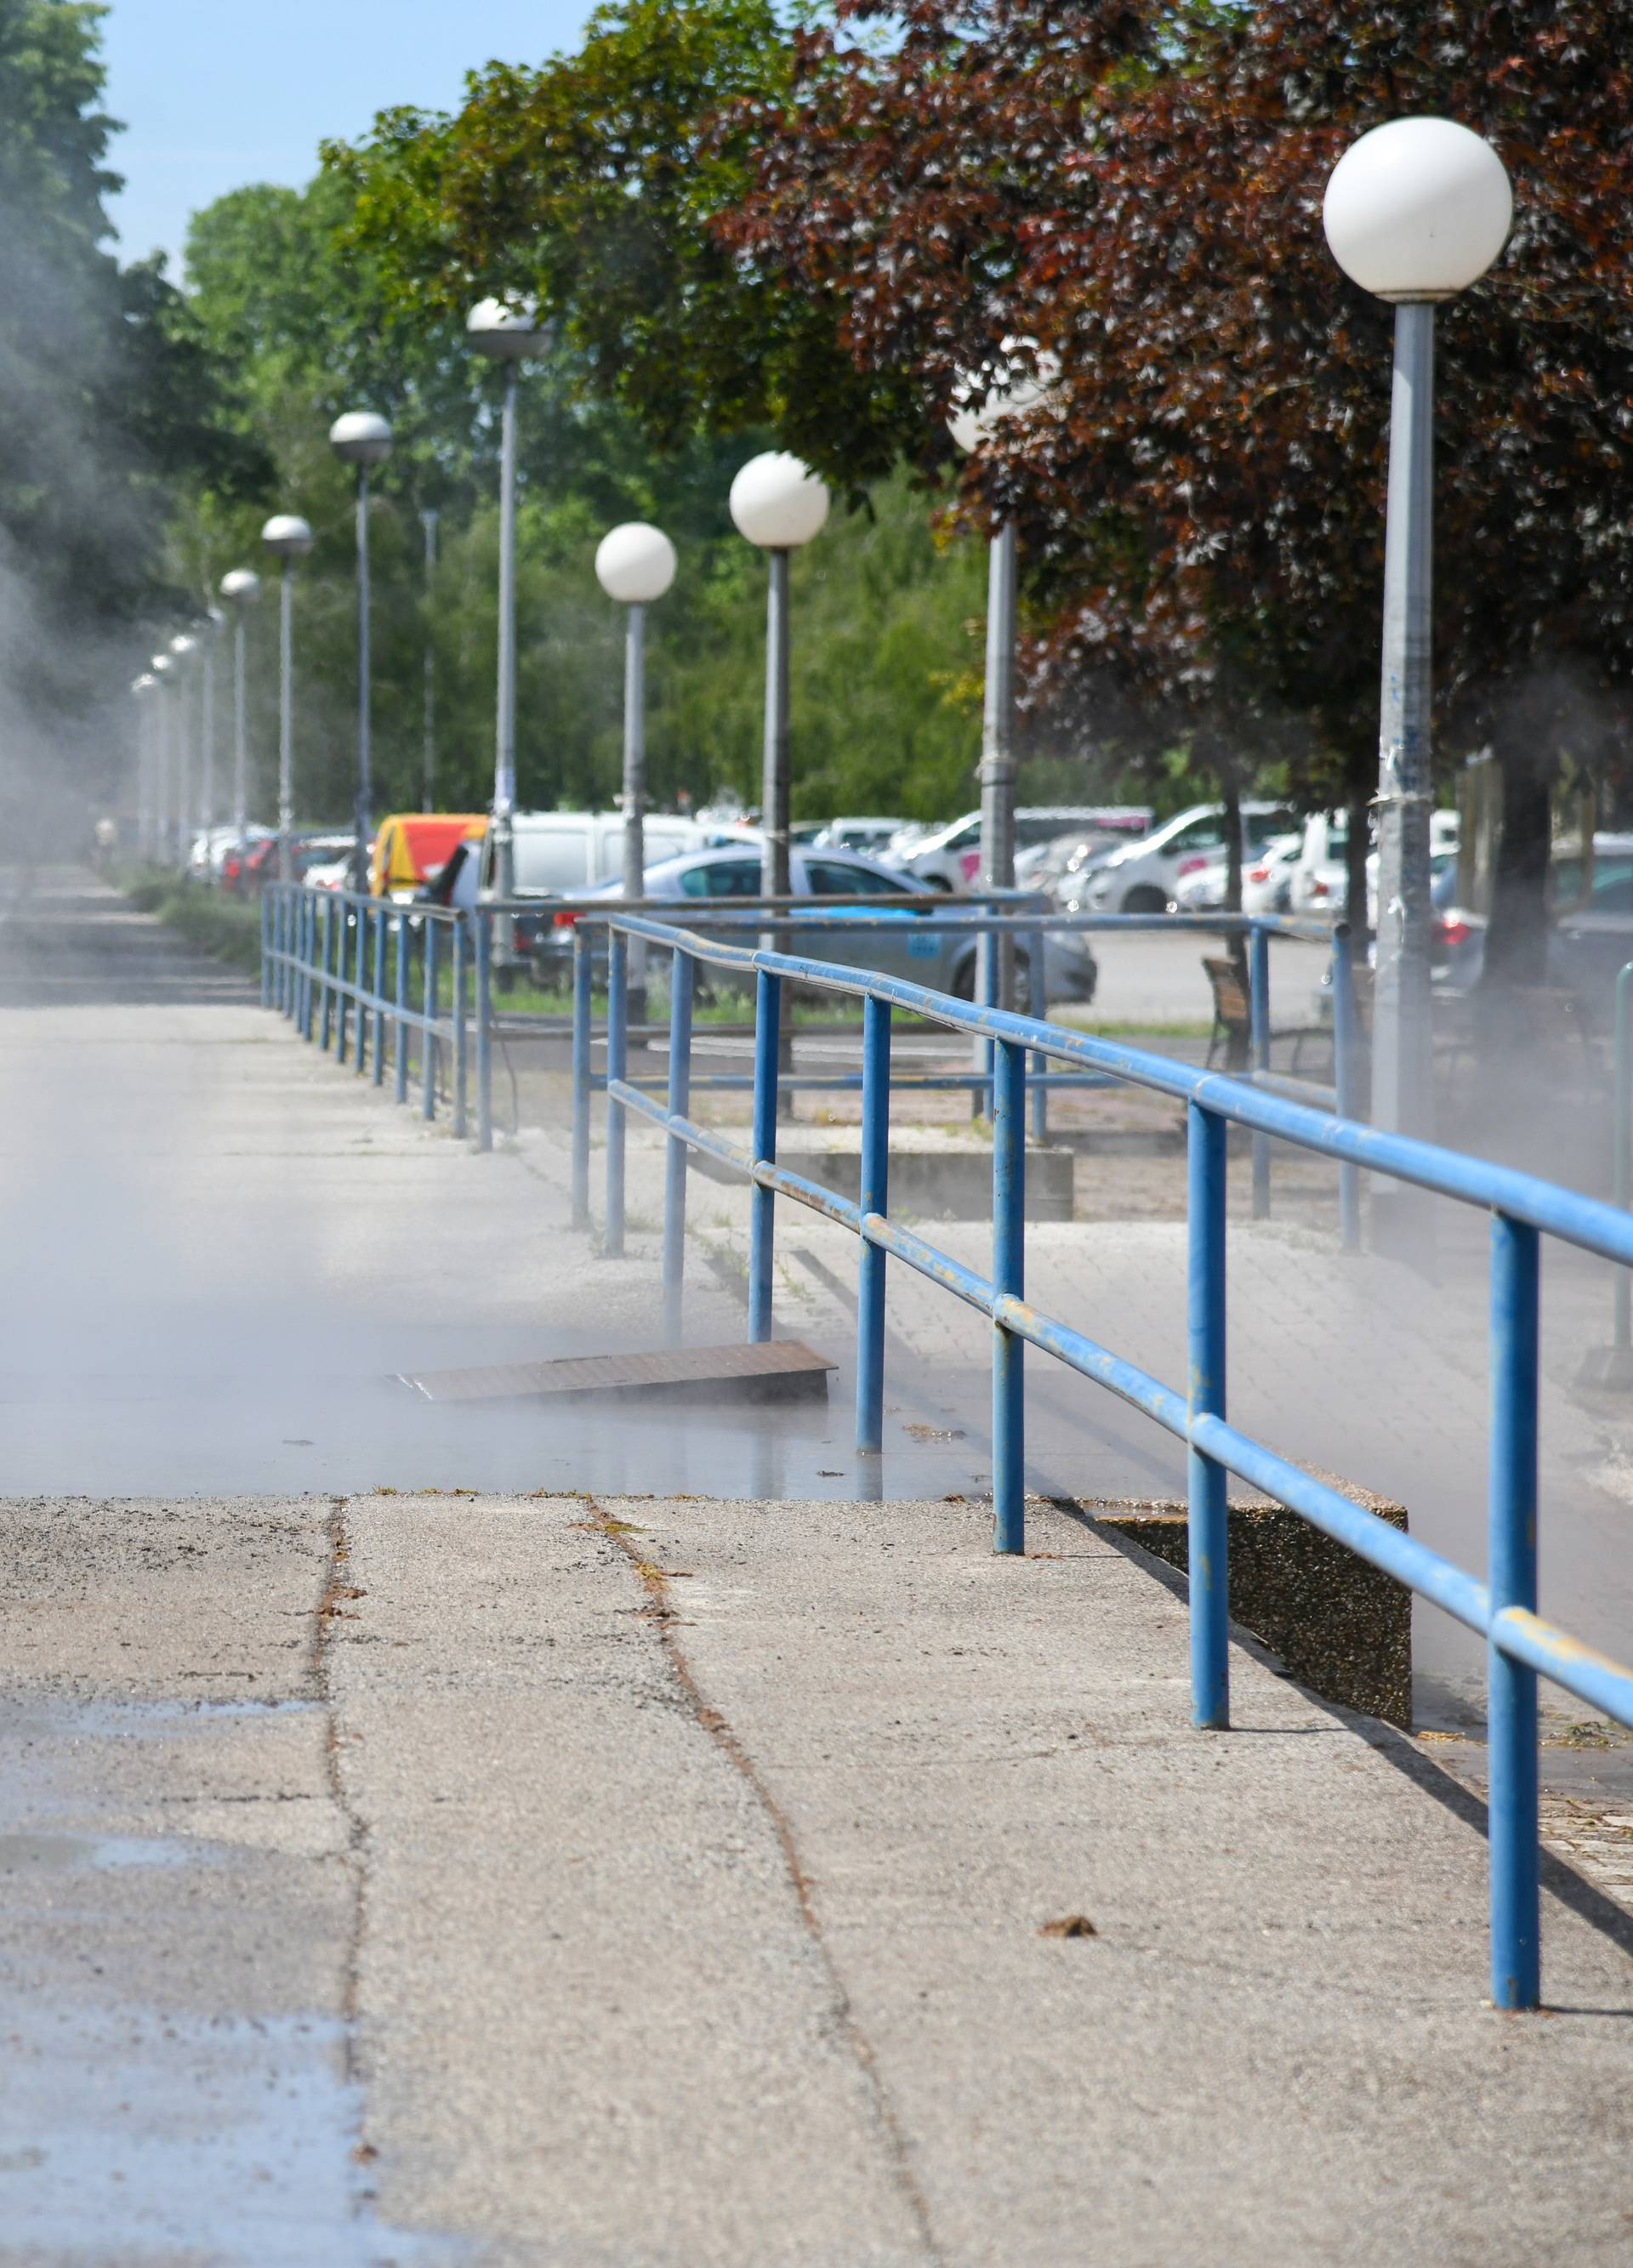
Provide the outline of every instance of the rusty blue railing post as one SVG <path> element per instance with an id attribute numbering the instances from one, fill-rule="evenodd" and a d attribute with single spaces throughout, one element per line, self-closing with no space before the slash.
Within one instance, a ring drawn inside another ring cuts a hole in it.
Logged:
<path id="1" fill-rule="evenodd" d="M 1200 1418 L 1226 1414 L 1226 1314 L 1227 1121 L 1193 1100 L 1187 1103 L 1188 1329 L 1187 1432 Z M 1229 1726 L 1228 1590 L 1228 1477 L 1225 1468 L 1190 1442 L 1187 1446 L 1188 1504 L 1188 1583 L 1193 1724 L 1201 1728 L 1223 1729 Z"/>
<path id="2" fill-rule="evenodd" d="M 410 916 L 401 907 L 395 916 L 394 987 L 395 1015 L 395 1097 L 398 1104 L 406 1103 L 409 1071 L 409 1027 L 407 1022 L 410 947 Z"/>
<path id="3" fill-rule="evenodd" d="M 593 968 L 586 925 L 578 923 L 573 928 L 572 1066 L 573 1096 L 571 1215 L 573 1228 L 587 1229 L 590 1226 L 589 1189 L 592 1053 Z"/>
<path id="4" fill-rule="evenodd" d="M 665 1167 L 665 1204 L 663 1231 L 662 1290 L 663 1328 L 666 1343 L 677 1345 L 681 1341 L 688 1146 L 683 1138 L 672 1133 L 668 1138 Z M 668 1102 L 670 1116 L 685 1116 L 689 1114 L 692 1011 L 695 965 L 690 954 L 676 946 L 672 954 Z"/>
<path id="5" fill-rule="evenodd" d="M 301 895 L 302 976 L 301 1027 L 304 1037 L 309 1043 L 313 1037 L 317 1005 L 316 985 L 317 921 L 315 894 L 303 889 Z"/>
<path id="6" fill-rule="evenodd" d="M 491 1152 L 493 1141 L 492 1107 L 492 1008 L 491 963 L 492 917 L 488 909 L 479 906 L 476 911 L 476 976 L 477 1097 L 477 1150 Z"/>
<path id="7" fill-rule="evenodd" d="M 376 1002 L 373 1015 L 373 1082 L 378 1087 L 383 1085 L 385 1070 L 387 1023 L 385 1012 L 388 916 L 388 906 L 383 902 L 374 916 L 374 960 L 373 989 Z"/>
<path id="8" fill-rule="evenodd" d="M 629 942 L 626 934 L 610 924 L 606 1055 L 606 1183 L 602 1251 L 607 1257 L 622 1257 L 624 1247 L 626 1110 L 612 1094 L 613 1084 L 627 1078 L 628 977 Z"/>
<path id="9" fill-rule="evenodd" d="M 434 1121 L 436 1097 L 436 1064 L 437 1045 L 434 1027 L 439 1003 L 438 922 L 427 913 L 424 925 L 425 965 L 423 974 L 423 1013 L 421 1073 L 421 1113 L 425 1121 Z"/>
<path id="10" fill-rule="evenodd" d="M 368 1013 L 365 1004 L 367 995 L 368 934 L 372 925 L 369 909 L 363 902 L 356 902 L 353 909 L 356 928 L 353 978 L 355 988 L 355 1012 L 352 1049 L 355 1071 L 359 1078 L 366 1071 L 369 1028 Z"/>
<path id="11" fill-rule="evenodd" d="M 989 1010 L 997 1007 L 1001 972 L 1000 939 L 996 932 L 987 927 L 979 932 L 977 950 L 977 993 L 981 1005 Z M 976 1060 L 983 1073 L 983 1084 L 972 1089 L 972 1118 L 991 1117 L 996 1108 L 994 1086 L 997 1042 L 985 1035 L 975 1042 Z M 991 917 L 994 909 L 990 899 L 985 905 L 985 913 Z"/>
<path id="12" fill-rule="evenodd" d="M 781 981 L 777 976 L 757 971 L 752 1144 L 755 1162 L 776 1163 L 781 1035 Z M 772 1335 L 775 1205 L 774 1191 L 756 1182 L 751 1188 L 749 1270 L 749 1337 L 751 1343 L 768 1342 Z"/>
<path id="13" fill-rule="evenodd" d="M 1633 1204 L 1633 962 L 1619 970 L 1615 989 L 1613 1199 L 1624 1211 Z M 1633 1347 L 1633 1279 L 1627 1268 L 1618 1267 L 1614 1281 L 1614 1345 L 1624 1357 L 1618 1383 L 1627 1383 L 1626 1372 L 1633 1360 L 1626 1351 Z"/>
<path id="14" fill-rule="evenodd" d="M 1047 1005 L 1046 936 L 1041 925 L 1028 933 L 1031 975 L 1028 1012 L 1038 1021 L 1046 1020 Z M 1031 1093 L 1031 1130 L 1034 1139 L 1042 1145 L 1048 1139 L 1048 1088 L 1037 1083 Z M 1047 1072 L 1047 1058 L 1040 1053 L 1032 1054 L 1031 1070 L 1039 1080 Z"/>
<path id="15" fill-rule="evenodd" d="M 1249 999 L 1252 1064 L 1255 1073 L 1269 1071 L 1271 1058 L 1270 964 L 1268 932 L 1261 923 L 1249 924 Z M 1269 1136 L 1255 1130 L 1252 1138 L 1252 1219 L 1268 1219 L 1271 1211 L 1271 1165 Z"/>
<path id="16" fill-rule="evenodd" d="M 336 893 L 332 901 L 337 929 L 336 965 L 335 1061 L 342 1064 L 347 1060 L 348 1034 L 351 1027 L 351 1005 L 346 990 L 350 961 L 350 909 L 344 896 Z"/>
<path id="17" fill-rule="evenodd" d="M 1510 1608 L 1537 1611 L 1538 1403 L 1540 1255 L 1536 1229 L 1497 1211 L 1492 1215 L 1490 1297 L 1491 1429 L 1489 1470 L 1488 1577 L 1493 1617 Z M 1490 1848 L 1491 1996 L 1496 2007 L 1533 2009 L 1540 2001 L 1540 1901 L 1538 1711 L 1536 1671 L 1488 1642 L 1489 1833 Z"/>
<path id="18" fill-rule="evenodd" d="M 882 1454 L 887 1255 L 866 1235 L 868 1216 L 888 1216 L 891 1011 L 890 1003 L 868 994 L 864 1000 L 860 1204 L 863 1228 L 859 1259 L 858 1336 L 856 1402 L 856 1447 L 862 1454 Z"/>
<path id="19" fill-rule="evenodd" d="M 273 959 L 271 911 L 273 885 L 263 885 L 260 904 L 261 954 L 260 966 L 262 1005 L 267 1008 L 272 1005 Z"/>
<path id="20" fill-rule="evenodd" d="M 994 1187 L 993 1280 L 995 1300 L 1024 1299 L 1026 1049 L 1023 1044 L 1006 1040 L 994 1042 L 993 1101 Z M 993 1434 L 994 1550 L 1002 1554 L 1023 1554 L 1025 1546 L 1024 1447 L 1024 1339 L 994 1318 L 993 1335 Z"/>
<path id="21" fill-rule="evenodd" d="M 454 1034 L 454 1087 L 453 1130 L 455 1138 L 463 1139 L 467 1134 L 469 1049 L 467 994 L 469 946 L 466 915 L 456 911 L 452 921 L 453 968 L 452 979 Z"/>
<path id="22" fill-rule="evenodd" d="M 1352 932 L 1348 922 L 1340 922 L 1334 930 L 1333 990 L 1334 1061 L 1334 1071 L 1335 1111 L 1340 1119 L 1355 1120 L 1360 1116 L 1361 1068 L 1355 983 Z M 1339 1167 L 1339 1206 L 1342 1250 L 1354 1254 L 1361 1249 L 1360 1174 L 1354 1164 L 1346 1160 Z"/>

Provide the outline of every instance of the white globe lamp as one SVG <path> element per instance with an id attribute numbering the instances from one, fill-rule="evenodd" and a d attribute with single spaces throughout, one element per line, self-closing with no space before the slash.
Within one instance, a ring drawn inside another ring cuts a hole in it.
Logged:
<path id="1" fill-rule="evenodd" d="M 1005 423 L 1024 416 L 1053 400 L 1061 374 L 1059 357 L 1030 340 L 1007 336 L 1001 343 L 996 365 L 959 379 L 953 390 L 953 405 L 946 422 L 956 446 L 966 454 L 974 453 Z"/>
<path id="2" fill-rule="evenodd" d="M 827 486 L 801 460 L 787 452 L 767 452 L 750 460 L 737 472 L 728 497 L 731 516 L 740 534 L 757 547 L 772 552 L 799 549 L 819 534 L 828 518 L 830 500 Z"/>
<path id="3" fill-rule="evenodd" d="M 342 415 L 333 422 L 329 437 L 331 448 L 341 460 L 366 469 L 380 465 L 389 456 L 393 444 L 392 427 L 383 416 L 371 411 L 357 411 Z"/>
<path id="4" fill-rule="evenodd" d="M 536 304 L 518 297 L 489 297 L 471 308 L 465 321 L 468 341 L 476 350 L 496 361 L 514 361 L 538 358 L 549 351 L 554 341 L 550 325 L 541 321 Z"/>
<path id="5" fill-rule="evenodd" d="M 230 571 L 222 578 L 219 586 L 221 595 L 237 609 L 257 604 L 262 594 L 262 578 L 255 571 L 248 569 L 238 569 Z"/>
<path id="6" fill-rule="evenodd" d="M 1353 281 L 1379 298 L 1393 303 L 1445 300 L 1469 286 L 1488 270 L 1503 249 L 1512 219 L 1512 191 L 1503 162 L 1490 144 L 1462 124 L 1436 116 L 1394 120 L 1365 134 L 1345 152 L 1329 177 L 1322 209 L 1326 239 L 1334 258 Z"/>
<path id="7" fill-rule="evenodd" d="M 313 549 L 314 539 L 310 525 L 298 515 L 280 514 L 271 518 L 264 524 L 262 533 L 262 542 L 274 556 L 287 562 L 304 556 Z"/>
<path id="8" fill-rule="evenodd" d="M 603 590 L 614 600 L 632 607 L 651 603 L 661 599 L 673 585 L 677 563 L 674 544 L 661 530 L 645 522 L 630 522 L 616 526 L 602 540 L 595 556 L 595 572 Z"/>

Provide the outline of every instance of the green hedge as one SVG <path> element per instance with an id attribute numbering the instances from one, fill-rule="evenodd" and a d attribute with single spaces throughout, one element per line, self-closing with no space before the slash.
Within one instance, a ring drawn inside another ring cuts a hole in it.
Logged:
<path id="1" fill-rule="evenodd" d="M 141 910 L 156 915 L 200 951 L 258 976 L 260 967 L 261 919 L 259 902 L 247 903 L 225 898 L 208 887 L 182 886 L 173 874 L 138 872 L 122 879 L 125 895 Z"/>

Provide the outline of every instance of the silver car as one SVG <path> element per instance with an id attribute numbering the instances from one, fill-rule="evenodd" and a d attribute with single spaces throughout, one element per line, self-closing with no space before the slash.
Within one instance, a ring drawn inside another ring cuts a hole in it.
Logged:
<path id="1" fill-rule="evenodd" d="M 850 939 L 840 929 L 800 929 L 796 917 L 790 925 L 787 950 L 794 955 L 890 974 L 965 999 L 976 997 L 978 933 L 926 930 L 923 915 L 908 905 L 892 909 L 887 901 L 915 893 L 914 882 L 859 854 L 806 845 L 790 850 L 791 880 L 794 895 L 822 898 L 867 898 L 867 905 L 834 905 L 834 913 L 871 922 L 885 917 L 889 928 L 870 927 Z M 676 857 L 646 869 L 642 886 L 647 897 L 676 900 L 676 921 L 683 924 L 688 909 L 755 899 L 760 895 L 761 864 L 752 846 L 732 846 Z M 1086 938 L 1070 932 L 1045 935 L 1046 999 L 1087 1003 L 1094 997 L 1098 971 Z M 543 930 L 534 950 L 542 975 L 558 975 L 568 941 L 565 929 Z M 1031 954 L 1017 943 L 1018 1005 L 1031 999 Z M 587 895 L 595 899 L 621 897 L 621 881 Z"/>

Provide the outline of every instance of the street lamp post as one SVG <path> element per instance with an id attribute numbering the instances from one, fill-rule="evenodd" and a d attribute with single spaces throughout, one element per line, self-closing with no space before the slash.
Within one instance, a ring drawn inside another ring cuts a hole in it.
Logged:
<path id="1" fill-rule="evenodd" d="M 291 879 L 293 809 L 293 595 L 295 563 L 311 551 L 314 540 L 308 522 L 296 515 L 281 514 L 266 521 L 261 537 L 268 551 L 281 562 L 278 803 L 278 879 Z"/>
<path id="2" fill-rule="evenodd" d="M 153 816 L 153 855 L 156 863 L 163 864 L 169 844 L 168 808 L 174 765 L 174 718 L 169 698 L 177 667 L 168 650 L 154 656 L 150 667 L 158 688 L 153 745 L 155 788 Z"/>
<path id="3" fill-rule="evenodd" d="M 1015 808 L 1017 762 L 1013 750 L 1018 574 L 1016 531 L 1008 519 L 994 527 L 990 539 L 981 758 L 979 770 L 982 886 L 988 890 L 1013 887 L 1015 880 Z M 1037 377 L 1029 375 L 1017 359 L 1033 342 L 1007 338 L 1001 342 L 995 383 L 988 384 L 985 374 L 961 382 L 947 426 L 957 446 L 967 454 L 976 453 L 1004 423 L 1032 411 L 1047 400 L 1060 372 L 1056 357 L 1033 350 Z M 1014 1006 L 1014 942 L 1006 935 L 983 941 L 983 956 L 997 954 L 996 983 L 988 994 L 1003 1009 Z"/>
<path id="4" fill-rule="evenodd" d="M 1378 796 L 1378 907 L 1373 1018 L 1373 1118 L 1385 1130 L 1428 1137 L 1433 1130 L 1430 1060 L 1430 880 L 1434 306 L 1474 283 L 1498 256 L 1509 231 L 1513 205 L 1507 175 L 1495 149 L 1468 129 L 1445 119 L 1422 117 L 1393 121 L 1364 135 L 1342 156 L 1327 181 L 1323 214 L 1328 246 L 1349 276 L 1396 308 L 1387 497 Z"/>
<path id="5" fill-rule="evenodd" d="M 151 696 L 158 691 L 158 680 L 150 673 L 142 673 L 133 682 L 131 690 L 136 698 L 137 723 L 137 840 L 138 857 L 144 862 L 151 857 L 153 839 L 156 737 L 154 728 L 156 703 Z"/>
<path id="6" fill-rule="evenodd" d="M 518 382 L 521 364 L 548 353 L 553 336 L 529 303 L 495 298 L 481 301 L 467 316 L 467 337 L 475 350 L 505 366 L 505 385 L 501 431 L 500 538 L 495 769 L 491 821 L 492 889 L 500 902 L 509 902 L 514 888 L 514 817 L 515 802 L 516 707 L 516 541 Z M 496 957 L 506 967 L 514 961 L 511 923 L 501 917 L 494 939 Z"/>
<path id="7" fill-rule="evenodd" d="M 368 888 L 369 847 L 373 831 L 372 795 L 369 512 L 369 473 L 388 459 L 392 446 L 392 431 L 387 420 L 374 412 L 360 411 L 344 414 L 332 425 L 329 438 L 336 457 L 357 468 L 356 526 L 358 597 L 358 772 L 354 825 L 353 886 L 359 893 Z"/>
<path id="8" fill-rule="evenodd" d="M 206 880 L 210 880 L 214 869 L 209 856 L 210 839 L 215 825 L 216 680 L 216 652 L 220 633 L 226 626 L 226 616 L 218 607 L 208 607 L 201 637 L 202 664 L 201 726 L 203 747 L 203 766 L 201 789 L 202 824 L 206 842 Z"/>
<path id="9" fill-rule="evenodd" d="M 233 610 L 233 690 L 234 710 L 233 821 L 235 836 L 241 847 L 248 830 L 248 746 L 246 654 L 246 622 L 248 610 L 259 601 L 262 593 L 261 577 L 249 569 L 231 570 L 221 580 L 220 592 Z"/>
<path id="10" fill-rule="evenodd" d="M 420 513 L 425 544 L 425 596 L 426 616 L 424 644 L 423 750 L 422 808 L 428 814 L 435 809 L 435 598 L 439 515 L 437 509 L 426 507 Z"/>
<path id="11" fill-rule="evenodd" d="M 595 571 L 604 591 L 626 608 L 624 723 L 623 795 L 624 810 L 623 886 L 626 903 L 642 896 L 645 867 L 644 819 L 646 802 L 645 662 L 645 609 L 667 593 L 676 572 L 676 551 L 668 536 L 650 524 L 632 521 L 614 528 L 602 541 L 595 556 Z M 632 939 L 629 968 L 630 1017 L 638 1023 L 646 1020 L 645 941 Z"/>
<path id="12" fill-rule="evenodd" d="M 790 886 L 789 832 L 790 806 L 789 566 L 791 553 L 815 538 L 827 520 L 830 499 L 826 486 L 800 460 L 786 453 L 770 452 L 753 458 L 740 469 L 732 484 L 728 504 L 739 534 L 768 555 L 767 648 L 762 801 L 762 894 L 768 896 L 788 895 Z"/>
<path id="13" fill-rule="evenodd" d="M 174 848 L 176 863 L 185 874 L 188 865 L 190 828 L 188 806 L 193 791 L 191 738 L 187 701 L 188 681 L 192 665 L 200 652 L 197 639 L 183 632 L 171 639 L 168 651 L 176 666 L 173 681 L 175 696 L 173 725 L 175 737 L 177 783 Z"/>

